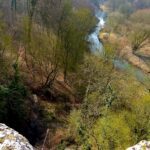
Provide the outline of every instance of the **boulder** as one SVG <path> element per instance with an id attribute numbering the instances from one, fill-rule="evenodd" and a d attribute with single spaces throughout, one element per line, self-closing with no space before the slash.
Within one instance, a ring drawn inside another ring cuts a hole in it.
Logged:
<path id="1" fill-rule="evenodd" d="M 26 138 L 21 135 L 16 131 L 10 128 L 4 124 L 1 124 L 0 122 L 0 150 L 34 150 L 34 149 L 31 144 L 30 144 Z"/>
<path id="2" fill-rule="evenodd" d="M 150 141 L 148 141 L 142 140 L 142 141 L 132 147 L 125 149 L 128 150 L 150 150 Z"/>

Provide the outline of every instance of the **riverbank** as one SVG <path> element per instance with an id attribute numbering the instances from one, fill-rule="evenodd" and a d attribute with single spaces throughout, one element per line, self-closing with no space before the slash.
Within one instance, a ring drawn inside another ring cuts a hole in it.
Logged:
<path id="1" fill-rule="evenodd" d="M 122 37 L 114 33 L 108 33 L 101 31 L 99 37 L 102 42 L 105 43 L 117 44 L 117 48 L 116 50 L 119 58 L 120 56 L 121 58 L 126 60 L 131 64 L 136 67 L 142 70 L 144 73 L 149 74 L 150 74 L 150 69 L 149 65 L 150 57 L 150 47 L 146 47 L 141 49 L 136 53 L 133 53 L 133 51 L 131 45 L 130 45 L 128 40 L 124 37 Z"/>
<path id="2" fill-rule="evenodd" d="M 109 2 L 107 1 L 101 5 L 100 8 L 103 11 L 107 13 L 107 17 L 105 26 L 104 27 L 99 33 L 99 37 L 100 41 L 105 44 L 110 43 L 111 45 L 115 45 L 115 52 L 119 58 L 125 60 L 130 64 L 137 68 L 139 68 L 142 72 L 147 74 L 148 76 L 150 73 L 150 49 L 149 38 L 145 29 L 149 29 L 149 22 L 147 18 L 146 18 L 150 12 L 148 8 L 144 9 L 136 9 L 131 11 L 133 12 L 121 12 L 119 8 L 113 9 Z M 139 46 L 137 50 L 135 52 L 133 49 L 133 43 L 136 44 L 136 42 Z M 146 34 L 147 38 L 143 36 Z"/>

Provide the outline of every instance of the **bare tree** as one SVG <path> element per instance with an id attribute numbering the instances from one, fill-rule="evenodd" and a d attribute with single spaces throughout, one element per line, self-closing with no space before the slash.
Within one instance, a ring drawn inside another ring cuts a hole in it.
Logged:
<path id="1" fill-rule="evenodd" d="M 150 31 L 144 30 L 136 30 L 135 32 L 134 30 L 131 36 L 131 43 L 133 51 L 134 52 L 138 51 L 140 49 L 145 46 L 149 43 L 150 33 Z"/>

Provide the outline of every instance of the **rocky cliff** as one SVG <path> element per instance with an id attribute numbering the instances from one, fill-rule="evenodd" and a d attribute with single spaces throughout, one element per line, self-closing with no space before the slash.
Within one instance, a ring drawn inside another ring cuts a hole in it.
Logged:
<path id="1" fill-rule="evenodd" d="M 0 122 L 0 150 L 34 150 L 34 149 L 31 144 L 30 144 L 26 138 L 21 135 L 16 131 L 10 128 L 4 124 L 1 124 Z"/>
<path id="2" fill-rule="evenodd" d="M 150 150 L 150 141 L 146 141 L 144 140 L 140 142 L 132 147 L 131 147 L 125 150 Z"/>

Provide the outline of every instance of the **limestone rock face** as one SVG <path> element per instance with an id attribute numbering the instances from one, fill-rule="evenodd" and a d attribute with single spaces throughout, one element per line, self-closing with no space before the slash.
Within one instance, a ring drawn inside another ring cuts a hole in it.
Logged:
<path id="1" fill-rule="evenodd" d="M 10 128 L 4 124 L 1 124 L 0 122 L 0 150 L 34 150 L 34 149 L 30 143 L 29 143 L 27 139 L 14 130 Z"/>
<path id="2" fill-rule="evenodd" d="M 125 150 L 150 150 L 150 141 L 146 141 L 144 140 L 140 142 L 132 147 L 131 147 Z"/>

